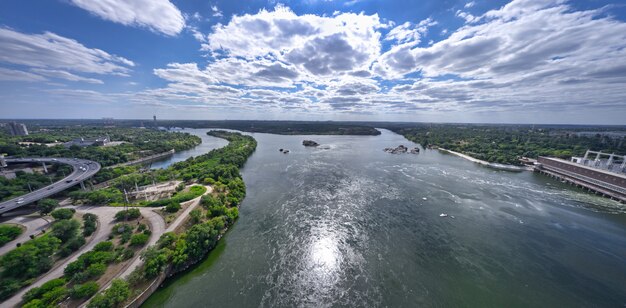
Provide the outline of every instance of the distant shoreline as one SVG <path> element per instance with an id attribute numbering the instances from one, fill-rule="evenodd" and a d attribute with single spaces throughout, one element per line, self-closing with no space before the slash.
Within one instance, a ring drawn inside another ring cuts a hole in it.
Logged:
<path id="1" fill-rule="evenodd" d="M 482 160 L 473 157 L 459 152 L 454 151 L 439 147 L 438 149 L 441 151 L 447 152 L 478 164 L 493 168 L 500 170 L 511 171 L 530 171 L 533 169 L 511 165 L 492 163 Z"/>

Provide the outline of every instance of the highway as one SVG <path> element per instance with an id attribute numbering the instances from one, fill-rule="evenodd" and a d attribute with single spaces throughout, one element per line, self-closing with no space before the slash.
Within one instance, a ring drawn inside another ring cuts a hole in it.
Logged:
<path id="1" fill-rule="evenodd" d="M 96 162 L 82 159 L 66 158 L 6 158 L 7 164 L 18 163 L 44 163 L 66 164 L 72 166 L 73 172 L 63 179 L 50 185 L 13 199 L 0 203 L 0 215 L 7 212 L 32 203 L 65 190 L 82 182 L 97 173 L 101 168 L 100 164 Z"/>

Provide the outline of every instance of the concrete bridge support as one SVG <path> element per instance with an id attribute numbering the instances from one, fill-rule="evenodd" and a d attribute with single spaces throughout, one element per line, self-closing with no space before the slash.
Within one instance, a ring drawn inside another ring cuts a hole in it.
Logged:
<path id="1" fill-rule="evenodd" d="M 44 170 L 44 174 L 45 172 L 47 175 L 48 172 L 47 167 L 45 162 L 42 163 L 42 165 Z"/>

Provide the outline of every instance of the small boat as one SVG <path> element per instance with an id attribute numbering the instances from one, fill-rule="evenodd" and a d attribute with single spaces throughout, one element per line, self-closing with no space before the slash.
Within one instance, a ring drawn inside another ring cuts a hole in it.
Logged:
<path id="1" fill-rule="evenodd" d="M 281 148 L 281 149 L 278 150 L 281 152 L 285 151 Z"/>
<path id="2" fill-rule="evenodd" d="M 442 213 L 438 216 L 443 217 L 448 217 L 448 214 Z"/>
<path id="3" fill-rule="evenodd" d="M 289 150 L 284 150 L 283 153 L 286 154 L 290 152 Z"/>

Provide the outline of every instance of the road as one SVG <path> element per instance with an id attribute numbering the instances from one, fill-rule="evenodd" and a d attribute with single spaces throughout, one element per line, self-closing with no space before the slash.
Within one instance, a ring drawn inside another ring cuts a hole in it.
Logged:
<path id="1" fill-rule="evenodd" d="M 30 239 L 30 235 L 35 234 L 40 234 L 42 230 L 47 228 L 51 223 L 40 217 L 33 217 L 17 216 L 19 217 L 14 217 L 4 222 L 5 223 L 14 224 L 18 224 L 23 226 L 27 229 L 15 239 L 7 243 L 0 248 L 0 256 L 1 256 L 12 250 L 16 248 L 16 243 L 24 243 Z"/>
<path id="2" fill-rule="evenodd" d="M 66 164 L 73 167 L 72 173 L 60 181 L 32 192 L 16 198 L 0 203 L 0 215 L 4 213 L 29 204 L 63 191 L 80 183 L 97 173 L 101 168 L 100 164 L 90 160 L 66 158 L 6 158 L 7 164 L 16 163 L 51 163 Z"/>
<path id="3" fill-rule="evenodd" d="M 21 301 L 24 294 L 34 287 L 39 287 L 44 283 L 50 280 L 63 276 L 63 271 L 68 264 L 78 259 L 79 256 L 88 251 L 92 250 L 97 243 L 108 240 L 108 237 L 111 232 L 113 227 L 116 223 L 114 215 L 123 208 L 100 206 L 79 206 L 67 208 L 73 208 L 80 213 L 92 213 L 98 216 L 98 228 L 90 241 L 83 246 L 80 250 L 75 253 L 53 269 L 40 277 L 35 282 L 23 289 L 7 300 L 2 303 L 2 307 L 16 307 Z M 152 234 L 150 242 L 155 242 L 165 230 L 165 223 L 160 215 L 153 211 L 154 208 L 140 208 L 141 214 L 149 220 L 151 227 Z M 136 260 L 138 260 L 139 253 L 136 253 Z"/>
<path id="4" fill-rule="evenodd" d="M 148 243 L 144 246 L 143 250 L 144 249 L 151 246 L 155 244 L 163 233 L 168 232 L 172 232 L 185 221 L 191 211 L 197 207 L 200 203 L 202 196 L 198 197 L 183 203 L 190 204 L 167 228 L 168 229 L 161 230 L 158 233 L 153 231 L 152 235 Z M 140 258 L 136 258 L 128 268 L 121 273 L 118 277 L 127 278 L 137 267 L 141 266 L 143 262 Z M 208 190 L 203 194 L 208 194 L 212 192 L 212 186 L 205 186 Z"/>

